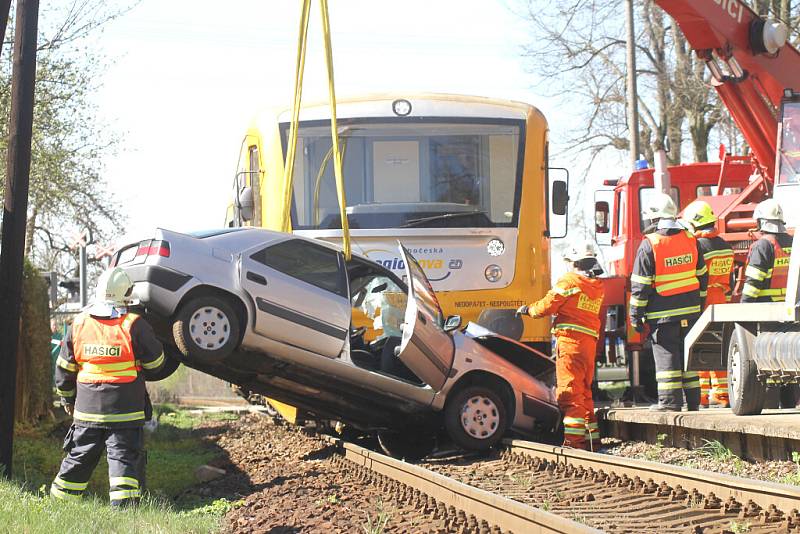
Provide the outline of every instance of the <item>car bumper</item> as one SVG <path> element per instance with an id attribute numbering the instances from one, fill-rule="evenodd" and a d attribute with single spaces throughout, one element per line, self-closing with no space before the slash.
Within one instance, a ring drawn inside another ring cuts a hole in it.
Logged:
<path id="1" fill-rule="evenodd" d="M 139 265 L 125 268 L 134 284 L 133 296 L 139 299 L 141 304 L 161 315 L 168 317 L 173 314 L 182 297 L 193 284 L 193 276 L 158 265 Z"/>

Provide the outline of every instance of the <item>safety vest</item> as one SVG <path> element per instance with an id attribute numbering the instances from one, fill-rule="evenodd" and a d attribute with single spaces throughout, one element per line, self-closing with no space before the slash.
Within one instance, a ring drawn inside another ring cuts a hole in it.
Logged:
<path id="1" fill-rule="evenodd" d="M 78 366 L 77 381 L 81 383 L 127 383 L 135 381 L 141 368 L 136 361 L 133 350 L 130 332 L 131 327 L 138 316 L 130 313 L 118 318 L 110 319 L 101 319 L 82 313 L 73 320 L 73 344 L 75 359 Z"/>
<path id="2" fill-rule="evenodd" d="M 730 277 L 734 264 L 734 254 L 733 249 L 727 245 L 725 247 L 705 252 L 704 257 L 708 271 L 708 286 L 706 301 L 706 305 L 727 303 L 731 291 L 730 282 Z M 719 236 L 717 229 L 698 233 L 696 237 L 712 239 Z"/>
<path id="3" fill-rule="evenodd" d="M 599 339 L 601 326 L 600 313 L 603 301 L 603 293 L 602 284 L 599 280 L 581 276 L 572 272 L 561 278 L 552 291 L 568 298 L 558 310 L 552 330 L 555 335 L 567 331 L 579 332 Z"/>
<path id="4" fill-rule="evenodd" d="M 772 301 L 785 301 L 791 251 L 791 247 L 782 247 L 778 241 L 774 234 L 764 234 L 763 236 L 772 246 L 774 254 L 773 266 L 769 273 L 770 281 L 769 287 L 760 291 L 760 296 L 765 297 L 770 297 Z"/>
<path id="5" fill-rule="evenodd" d="M 654 288 L 660 296 L 671 296 L 699 290 L 700 285 L 697 273 L 698 254 L 696 240 L 691 234 L 685 231 L 670 235 L 664 235 L 653 233 L 646 235 L 652 246 L 655 264 Z"/>

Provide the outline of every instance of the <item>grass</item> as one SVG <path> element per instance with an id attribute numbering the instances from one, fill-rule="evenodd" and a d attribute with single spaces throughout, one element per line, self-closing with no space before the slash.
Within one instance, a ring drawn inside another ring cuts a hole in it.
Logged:
<path id="1" fill-rule="evenodd" d="M 0 501 L 4 503 L 0 510 L 0 532 L 20 534 L 78 534 L 88 532 L 121 533 L 175 533 L 188 534 L 217 532 L 221 516 L 200 511 L 177 511 L 169 503 L 149 498 L 138 508 L 118 511 L 108 506 L 105 501 L 98 498 L 86 498 L 76 502 L 58 501 L 40 492 L 33 493 L 23 490 L 19 485 L 6 481 L 0 481 Z"/>
<path id="2" fill-rule="evenodd" d="M 383 534 L 386 527 L 391 517 L 389 513 L 383 508 L 383 502 L 379 500 L 377 504 L 377 515 L 374 520 L 371 514 L 365 512 L 366 516 L 366 524 L 362 527 L 365 533 L 366 534 Z"/>
<path id="3" fill-rule="evenodd" d="M 739 474 L 745 469 L 745 461 L 739 457 L 729 448 L 717 440 L 704 440 L 704 445 L 697 450 L 704 456 L 722 462 L 728 462 L 730 463 L 735 474 Z"/>
<path id="4" fill-rule="evenodd" d="M 63 425 L 17 428 L 14 453 L 15 463 L 13 482 L 3 482 L 0 489 L 0 532 L 47 533 L 86 532 L 86 524 L 92 524 L 91 530 L 100 532 L 169 533 L 213 532 L 218 529 L 221 517 L 237 504 L 221 499 L 214 502 L 176 499 L 185 489 L 196 484 L 193 470 L 212 459 L 216 454 L 212 447 L 206 444 L 192 431 L 199 423 L 209 420 L 231 420 L 239 417 L 231 414 L 196 414 L 168 405 L 158 405 L 154 410 L 160 424 L 154 433 L 146 433 L 145 444 L 148 453 L 147 476 L 147 496 L 142 506 L 135 510 L 115 511 L 107 506 L 108 480 L 107 464 L 104 456 L 95 470 L 87 488 L 87 496 L 81 501 L 67 503 L 51 500 L 47 493 L 63 457 L 62 446 L 65 430 Z"/>
<path id="5" fill-rule="evenodd" d="M 730 524 L 728 530 L 735 534 L 743 534 L 751 531 L 750 522 L 740 522 L 733 520 Z"/>
<path id="6" fill-rule="evenodd" d="M 783 477 L 779 482 L 786 484 L 796 485 L 800 486 L 800 453 L 796 452 L 792 452 L 792 460 L 795 464 L 796 468 L 794 473 L 791 473 Z"/>
<path id="7" fill-rule="evenodd" d="M 653 448 L 646 451 L 645 454 L 646 459 L 652 461 L 659 461 L 660 459 L 662 450 L 668 434 L 661 433 L 657 435 L 657 441 Z"/>

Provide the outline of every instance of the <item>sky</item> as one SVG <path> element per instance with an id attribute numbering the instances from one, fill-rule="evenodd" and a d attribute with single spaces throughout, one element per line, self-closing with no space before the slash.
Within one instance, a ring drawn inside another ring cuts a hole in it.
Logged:
<path id="1" fill-rule="evenodd" d="M 300 1 L 236 0 L 224 3 L 199 0 L 142 0 L 132 11 L 107 26 L 100 40 L 103 52 L 112 63 L 95 98 L 101 119 L 122 135 L 120 150 L 105 160 L 105 177 L 129 217 L 124 240 L 144 238 L 157 226 L 183 231 L 222 226 L 241 141 L 247 124 L 260 108 L 289 105 L 292 99 Z M 425 91 L 470 94 L 525 101 L 539 107 L 551 121 L 557 120 L 559 103 L 538 96 L 534 86 L 537 81 L 522 55 L 522 45 L 530 38 L 526 22 L 512 11 L 518 4 L 513 0 L 405 0 L 401 2 L 338 0 L 330 2 L 332 38 L 337 95 L 393 91 Z M 313 1 L 304 90 L 304 101 L 328 98 L 318 3 Z"/>

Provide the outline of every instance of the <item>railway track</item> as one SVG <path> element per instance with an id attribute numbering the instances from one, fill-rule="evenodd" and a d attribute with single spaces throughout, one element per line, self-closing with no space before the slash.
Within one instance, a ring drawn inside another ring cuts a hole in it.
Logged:
<path id="1" fill-rule="evenodd" d="M 757 481 L 675 466 L 549 446 L 523 441 L 507 441 L 499 454 L 489 458 L 460 455 L 433 460 L 421 465 L 409 464 L 334 438 L 325 438 L 339 453 L 332 460 L 347 465 L 361 482 L 375 485 L 390 498 L 412 505 L 424 514 L 441 520 L 441 532 L 498 533 L 582 533 L 586 532 L 687 533 L 800 533 L 800 487 Z"/>

